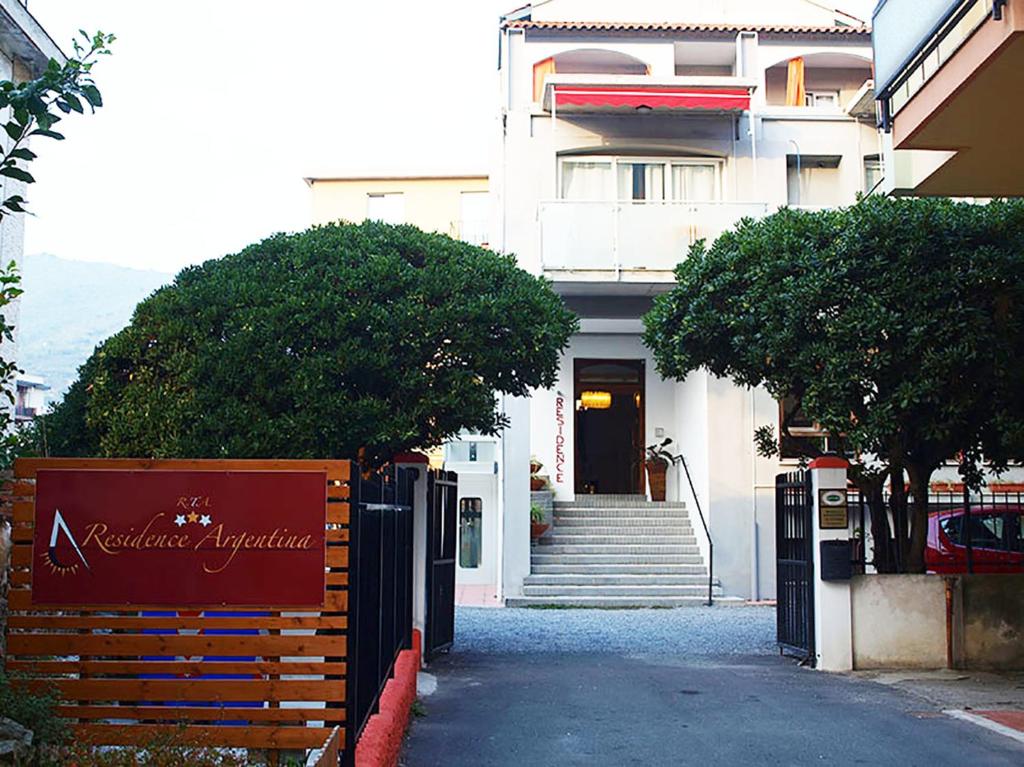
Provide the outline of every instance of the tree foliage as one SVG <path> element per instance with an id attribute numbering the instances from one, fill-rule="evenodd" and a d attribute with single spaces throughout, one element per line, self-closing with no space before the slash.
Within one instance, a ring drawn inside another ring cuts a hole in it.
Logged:
<path id="1" fill-rule="evenodd" d="M 99 56 L 108 54 L 116 36 L 99 32 L 92 35 L 80 31 L 81 38 L 73 41 L 75 56 L 61 63 L 51 58 L 41 77 L 18 83 L 8 80 L 0 80 L 0 109 L 8 109 L 8 119 L 2 126 L 7 139 L 0 142 L 0 176 L 27 184 L 34 183 L 34 178 L 26 168 L 37 155 L 26 145 L 34 135 L 63 141 L 64 136 L 54 129 L 63 114 L 84 112 L 87 107 L 93 112 L 102 105 L 102 96 L 90 72 Z M 14 330 L 7 307 L 21 295 L 20 278 L 16 263 L 12 261 L 0 270 L 0 337 L 4 343 L 13 344 Z M 28 450 L 37 441 L 35 429 L 31 427 L 23 434 L 10 434 L 12 416 L 10 407 L 1 407 L 0 412 L 0 464 L 8 465 L 14 453 L 22 449 Z M 0 388 L 11 406 L 15 401 L 12 384 L 18 369 L 14 360 L 0 357 Z M 25 198 L 20 194 L 9 194 L 0 199 L 0 223 L 10 214 L 24 212 Z"/>
<path id="2" fill-rule="evenodd" d="M 927 522 L 925 505 L 931 474 L 954 456 L 968 485 L 980 485 L 982 459 L 998 472 L 1024 453 L 1024 316 L 1024 201 L 976 205 L 935 199 L 917 200 L 872 197 L 846 209 L 812 212 L 785 209 L 760 221 L 746 220 L 708 247 L 699 242 L 676 271 L 678 287 L 658 300 L 646 320 L 646 337 L 663 375 L 679 378 L 700 367 L 746 386 L 764 386 L 775 398 L 794 397 L 804 413 L 833 435 L 852 462 L 852 477 L 877 500 L 887 479 L 893 489 L 896 556 L 912 570 L 922 569 Z M 872 521 L 878 558 L 880 541 L 888 540 L 888 522 L 881 513 Z M 779 444 L 769 427 L 758 434 L 762 452 L 771 452 Z M 915 497 L 908 511 L 903 488 L 906 474 Z M 803 443 L 808 456 L 814 456 L 814 445 Z M 876 562 L 885 570 L 892 562 Z"/>
<path id="3" fill-rule="evenodd" d="M 519 397 L 555 383 L 559 355 L 578 323 L 545 281 L 518 269 L 513 258 L 411 227 L 372 223 L 322 226 L 294 235 L 276 235 L 237 254 L 183 270 L 172 284 L 140 303 L 129 326 L 100 345 L 47 425 L 53 454 L 172 457 L 363 457 L 370 464 L 388 460 L 395 452 L 436 445 L 464 430 L 495 434 L 507 422 L 496 406 L 495 391 Z"/>

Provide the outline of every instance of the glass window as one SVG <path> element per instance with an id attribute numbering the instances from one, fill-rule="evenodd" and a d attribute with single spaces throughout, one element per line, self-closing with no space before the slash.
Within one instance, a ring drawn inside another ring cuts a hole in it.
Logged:
<path id="1" fill-rule="evenodd" d="M 611 198 L 612 165 L 610 161 L 589 161 L 565 160 L 562 165 L 562 184 L 561 191 L 563 199 L 572 200 L 607 200 Z"/>
<path id="2" fill-rule="evenodd" d="M 672 199 L 679 201 L 712 201 L 718 199 L 717 188 L 717 165 L 710 164 L 676 164 L 671 167 L 672 179 Z"/>
<path id="3" fill-rule="evenodd" d="M 962 521 L 963 517 L 959 515 L 954 516 L 940 517 L 939 523 L 942 531 L 954 545 L 958 545 L 961 543 Z"/>
<path id="4" fill-rule="evenodd" d="M 971 543 L 973 547 L 1001 550 L 1006 548 L 1004 534 L 1005 520 L 1004 515 L 970 515 Z"/>
<path id="5" fill-rule="evenodd" d="M 482 500 L 478 498 L 464 498 L 459 501 L 460 552 L 459 559 L 460 568 L 468 569 L 480 568 L 482 553 Z"/>
<path id="6" fill-rule="evenodd" d="M 864 191 L 866 194 L 870 193 L 878 187 L 883 178 L 883 172 L 882 163 L 878 155 L 869 155 L 864 158 Z"/>
<path id="7" fill-rule="evenodd" d="M 404 194 L 398 193 L 367 194 L 367 219 L 392 224 L 405 224 Z"/>
<path id="8" fill-rule="evenodd" d="M 664 200 L 664 163 L 638 163 L 619 161 L 617 167 L 618 190 L 617 194 L 619 200 Z"/>
<path id="9" fill-rule="evenodd" d="M 460 221 L 458 229 L 459 238 L 471 244 L 478 245 L 486 245 L 488 240 L 489 197 L 487 192 L 473 191 L 475 192 L 460 192 Z"/>
<path id="10" fill-rule="evenodd" d="M 805 105 L 816 107 L 838 107 L 839 103 L 839 91 L 807 91 L 805 94 Z"/>

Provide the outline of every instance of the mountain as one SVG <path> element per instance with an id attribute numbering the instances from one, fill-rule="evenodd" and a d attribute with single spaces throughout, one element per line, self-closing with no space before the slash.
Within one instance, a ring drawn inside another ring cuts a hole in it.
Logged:
<path id="1" fill-rule="evenodd" d="M 137 270 L 104 263 L 64 260 L 47 253 L 25 256 L 22 266 L 22 295 L 18 333 L 18 364 L 26 373 L 43 376 L 51 389 L 48 393 L 50 401 L 59 399 L 67 388 L 77 377 L 77 369 L 92 353 L 98 344 L 127 325 L 138 302 L 172 280 L 173 275 L 152 271 Z"/>

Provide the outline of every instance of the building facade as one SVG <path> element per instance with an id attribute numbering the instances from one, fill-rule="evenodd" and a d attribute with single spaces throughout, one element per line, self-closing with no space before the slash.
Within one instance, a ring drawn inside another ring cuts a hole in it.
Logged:
<path id="1" fill-rule="evenodd" d="M 319 224 L 340 221 L 360 222 L 369 219 L 395 224 L 412 224 L 425 231 L 439 232 L 478 245 L 487 245 L 489 237 L 490 209 L 487 174 L 398 176 L 394 175 L 357 175 L 306 177 L 306 183 L 310 187 L 314 223 Z"/>
<path id="2" fill-rule="evenodd" d="M 870 30 L 865 24 L 814 2 L 593 2 L 551 0 L 512 12 L 501 23 L 499 150 L 490 178 L 496 213 L 491 238 L 494 248 L 515 254 L 523 268 L 546 277 L 582 320 L 562 358 L 558 384 L 527 399 L 500 402 L 513 423 L 497 445 L 500 486 L 496 550 L 483 553 L 495 563 L 494 593 L 503 600 L 554 602 L 607 595 L 609 604 L 622 603 L 630 579 L 611 580 L 613 572 L 637 573 L 663 559 L 674 567 L 637 594 L 636 604 L 680 603 L 697 591 L 670 587 L 708 564 L 709 546 L 695 512 L 699 503 L 714 542 L 714 570 L 722 595 L 746 598 L 774 597 L 774 479 L 792 463 L 758 457 L 752 440 L 755 428 L 779 422 L 780 404 L 765 392 L 748 390 L 700 371 L 679 382 L 661 379 L 642 339 L 642 316 L 673 281 L 673 269 L 697 239 L 710 240 L 745 216 L 763 216 L 785 205 L 816 207 L 849 204 L 878 187 L 882 174 L 873 95 Z M 687 461 L 689 479 L 676 467 L 667 476 L 667 500 L 688 507 L 676 530 L 661 528 L 656 537 L 633 537 L 632 525 L 656 523 L 636 499 L 650 495 L 644 471 L 644 447 L 667 439 Z M 529 464 L 531 456 L 545 466 L 556 506 L 556 546 L 533 550 L 565 553 L 562 558 L 531 557 L 529 538 Z M 594 525 L 590 539 L 557 528 L 560 513 L 564 524 Z M 609 407 L 587 406 L 592 393 L 611 394 Z M 662 549 L 663 541 L 679 541 L 680 548 Z"/>
<path id="3" fill-rule="evenodd" d="M 1024 0 L 882 0 L 874 11 L 873 30 L 879 103 L 890 166 L 887 191 L 904 194 L 967 197 L 1021 196 L 1024 192 L 1024 156 L 1006 149 L 1005 138 L 1010 126 L 1019 125 L 1023 110 L 1016 96 L 1024 86 Z"/>

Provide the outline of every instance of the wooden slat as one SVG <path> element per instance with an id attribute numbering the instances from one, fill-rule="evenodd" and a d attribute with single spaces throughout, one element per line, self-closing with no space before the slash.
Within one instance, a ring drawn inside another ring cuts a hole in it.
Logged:
<path id="1" fill-rule="evenodd" d="M 333 571 L 326 574 L 327 585 L 337 586 L 340 585 L 348 585 L 349 579 L 348 572 L 335 572 Z"/>
<path id="2" fill-rule="evenodd" d="M 41 611 L 55 608 L 33 604 L 31 600 L 31 590 L 23 588 L 12 588 L 8 595 L 8 606 L 10 611 Z M 347 591 L 326 591 L 323 612 L 347 612 Z M 212 606 L 194 605 L 137 605 L 133 604 L 131 608 L 141 610 L 166 610 L 211 609 L 220 609 Z M 253 605 L 243 608 L 250 610 L 273 610 L 296 611 L 320 609 L 315 607 L 295 605 Z M 120 605 L 75 605 L 74 610 L 81 612 L 106 612 L 124 608 Z M 347 562 L 347 547 L 333 547 L 345 553 L 344 558 Z"/>
<path id="3" fill-rule="evenodd" d="M 329 737 L 332 728 L 252 726 L 198 726 L 188 727 L 183 737 L 190 743 L 215 746 L 290 749 L 319 747 Z M 80 740 L 99 745 L 145 745 L 161 738 L 182 738 L 182 731 L 175 725 L 115 725 L 90 724 L 73 726 L 74 733 Z"/>
<path id="4" fill-rule="evenodd" d="M 338 524 L 345 525 L 349 524 L 350 518 L 350 504 L 346 502 L 344 503 L 328 503 L 326 516 L 328 524 Z"/>
<path id="5" fill-rule="evenodd" d="M 349 542 L 349 528 L 344 528 L 342 529 L 333 529 L 325 531 L 325 540 L 332 543 L 343 542 Z"/>
<path id="6" fill-rule="evenodd" d="M 11 527 L 10 536 L 13 543 L 31 543 L 34 536 L 34 527 L 20 523 L 15 520 L 15 524 Z"/>
<path id="7" fill-rule="evenodd" d="M 11 615 L 8 620 L 9 629 L 110 629 L 117 631 L 132 629 L 340 629 L 347 627 L 347 616 L 219 617 L 166 617 L 127 615 Z M 347 573 L 331 574 L 327 578 L 339 577 L 347 581 Z M 27 573 L 14 573 L 19 576 Z"/>
<path id="8" fill-rule="evenodd" d="M 342 729 L 336 726 L 325 744 L 321 748 L 315 767 L 337 767 L 343 745 Z"/>
<path id="9" fill-rule="evenodd" d="M 34 482 L 18 480 L 12 483 L 10 490 L 10 495 L 15 498 L 22 497 L 29 498 L 34 497 L 36 486 Z"/>
<path id="10" fill-rule="evenodd" d="M 347 568 L 349 563 L 349 546 L 328 546 L 326 552 L 326 563 L 329 568 Z"/>
<path id="11" fill-rule="evenodd" d="M 277 636 L 199 635 L 183 636 L 179 635 L 79 634 L 14 634 L 8 636 L 7 653 L 12 656 L 47 656 L 73 654 L 107 656 L 291 656 L 342 656 L 346 654 L 346 636 L 285 635 Z"/>
<path id="12" fill-rule="evenodd" d="M 336 480 L 329 480 L 327 491 L 327 496 L 330 501 L 339 500 L 345 500 L 349 498 L 351 492 L 350 485 L 346 484 L 338 484 Z"/>
<path id="13" fill-rule="evenodd" d="M 165 720 L 172 717 L 174 721 L 230 721 L 275 722 L 302 724 L 308 721 L 345 722 L 345 708 L 315 708 L 305 707 L 285 708 L 197 707 L 74 705 L 59 705 L 56 710 L 59 716 L 71 719 Z"/>
<path id="14" fill-rule="evenodd" d="M 11 506 L 12 510 L 13 520 L 16 523 L 33 523 L 35 516 L 35 505 L 33 501 L 15 501 Z"/>
<path id="15" fill-rule="evenodd" d="M 15 460 L 14 474 L 17 479 L 34 479 L 39 470 L 48 469 L 109 470 L 143 470 L 216 471 L 325 471 L 329 480 L 345 482 L 350 479 L 350 462 L 331 460 L 279 460 L 245 459 L 222 460 L 218 459 L 109 459 L 87 458 L 20 458 Z"/>
<path id="16" fill-rule="evenodd" d="M 252 662 L 230 661 L 127 661 L 39 660 L 13 660 L 7 659 L 6 670 L 39 675 L 72 674 L 107 675 L 171 674 L 196 677 L 205 674 L 235 674 L 316 675 L 345 676 L 345 662 L 280 661 L 256 661 Z"/>
<path id="17" fill-rule="evenodd" d="M 15 567 L 26 567 L 31 564 L 32 552 L 31 546 L 27 545 L 13 545 L 11 555 L 11 565 Z"/>
<path id="18" fill-rule="evenodd" d="M 47 678 L 18 680 L 14 683 L 17 689 L 27 689 L 36 691 L 57 690 L 63 699 L 75 701 L 193 701 L 216 702 L 267 701 L 345 701 L 345 680 L 254 680 L 158 679 L 81 679 Z"/>

